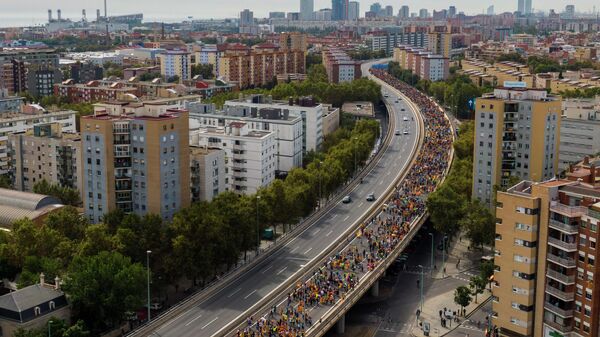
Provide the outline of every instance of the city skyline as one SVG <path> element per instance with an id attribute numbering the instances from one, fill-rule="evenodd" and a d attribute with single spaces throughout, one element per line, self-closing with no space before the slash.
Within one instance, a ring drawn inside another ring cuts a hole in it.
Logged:
<path id="1" fill-rule="evenodd" d="M 147 20 L 180 21 L 190 16 L 196 19 L 213 18 L 233 18 L 238 17 L 241 10 L 248 8 L 254 12 L 256 18 L 267 17 L 269 11 L 300 12 L 300 0 L 266 0 L 250 6 L 247 2 L 240 0 L 226 0 L 220 3 L 226 6 L 205 6 L 191 0 L 178 0 L 174 1 L 180 6 L 170 6 L 169 14 L 164 13 L 163 3 L 155 0 L 151 0 L 144 3 L 143 8 L 134 3 L 108 2 L 108 9 L 109 15 L 115 15 L 142 12 Z M 4 7 L 0 17 L 0 27 L 16 25 L 28 25 L 46 23 L 47 9 L 62 9 L 63 17 L 75 20 L 81 19 L 81 9 L 87 9 L 88 17 L 98 9 L 103 9 L 103 1 L 99 0 L 85 3 L 85 8 L 79 1 L 73 0 L 54 1 L 50 3 L 38 0 L 25 0 L 17 2 L 10 0 Z M 458 13 L 463 11 L 467 14 L 484 14 L 488 6 L 494 5 L 496 13 L 517 11 L 517 1 L 507 2 L 496 4 L 492 2 L 483 2 L 479 4 L 481 8 L 474 8 L 468 0 L 457 0 L 451 3 L 439 0 L 418 1 L 412 0 L 400 2 L 399 1 L 379 1 L 384 6 L 393 5 L 395 16 L 402 5 L 408 5 L 411 12 L 418 12 L 422 7 L 429 10 L 446 8 L 450 5 L 456 5 Z M 558 12 L 562 12 L 565 5 L 570 4 L 557 0 L 543 1 L 533 1 L 533 11 L 553 9 Z M 580 0 L 575 5 L 577 11 L 590 12 L 599 8 L 594 8 L 595 4 L 593 0 Z M 331 8 L 331 0 L 314 0 L 314 9 Z M 361 7 L 361 18 L 371 4 L 378 1 L 366 0 L 359 0 Z"/>

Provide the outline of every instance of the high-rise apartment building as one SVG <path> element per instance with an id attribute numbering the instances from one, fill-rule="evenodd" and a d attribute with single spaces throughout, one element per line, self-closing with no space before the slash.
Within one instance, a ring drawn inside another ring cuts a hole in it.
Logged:
<path id="1" fill-rule="evenodd" d="M 560 153 L 559 157 L 560 165 L 560 170 L 567 169 L 570 165 L 580 161 L 587 156 L 593 156 L 600 153 L 600 97 L 592 99 L 568 99 L 563 101 L 563 106 L 560 137 Z"/>
<path id="2" fill-rule="evenodd" d="M 37 125 L 26 131 L 10 134 L 8 139 L 9 153 L 11 160 L 10 170 L 15 189 L 32 193 L 35 184 L 44 180 L 50 183 L 82 191 L 82 166 L 81 139 L 78 133 L 63 133 L 61 125 L 57 123 L 50 123 Z"/>
<path id="3" fill-rule="evenodd" d="M 494 5 L 490 5 L 487 9 L 486 14 L 489 15 L 495 15 L 495 12 Z"/>
<path id="4" fill-rule="evenodd" d="M 258 27 L 255 22 L 253 14 L 253 12 L 248 9 L 244 9 L 240 14 L 239 27 L 239 33 L 244 34 L 258 34 Z"/>
<path id="5" fill-rule="evenodd" d="M 449 14 L 447 14 L 449 18 L 453 18 L 456 17 L 457 11 L 455 6 L 449 6 L 448 12 L 447 13 Z"/>
<path id="6" fill-rule="evenodd" d="M 560 98 L 549 95 L 545 90 L 509 87 L 499 87 L 489 94 L 485 94 L 474 102 L 475 114 L 475 124 L 473 190 L 473 198 L 491 206 L 493 201 L 495 187 L 507 188 L 511 176 L 534 181 L 543 181 L 554 177 L 558 169 L 561 118 L 561 102 Z"/>
<path id="7" fill-rule="evenodd" d="M 281 33 L 279 37 L 279 46 L 280 50 L 285 51 L 301 51 L 306 52 L 308 48 L 307 35 L 301 33 L 295 32 L 291 32 L 287 33 Z"/>
<path id="8" fill-rule="evenodd" d="M 55 50 L 51 49 L 8 48 L 0 51 L 0 65 L 2 69 L 3 80 L 11 93 L 17 93 L 21 91 L 27 90 L 32 96 L 37 97 L 52 95 L 53 91 L 53 84 L 62 81 L 62 73 L 59 69 L 59 55 Z"/>
<path id="9" fill-rule="evenodd" d="M 332 11 L 331 20 L 336 21 L 344 21 L 348 19 L 348 5 L 349 1 L 347 0 L 332 0 Z"/>
<path id="10" fill-rule="evenodd" d="M 93 223 L 100 222 L 104 214 L 115 209 L 119 209 L 127 213 L 142 215 L 151 213 L 160 215 L 165 220 L 171 219 L 177 210 L 190 204 L 190 172 L 189 127 L 188 112 L 184 110 L 172 109 L 165 105 L 139 104 L 135 105 L 123 104 L 122 108 L 108 109 L 101 106 L 96 107 L 94 115 L 81 117 L 81 129 L 83 145 L 83 190 L 85 213 Z"/>
<path id="11" fill-rule="evenodd" d="M 532 0 L 524 0 L 524 14 L 529 15 L 533 13 L 532 2 Z"/>
<path id="12" fill-rule="evenodd" d="M 452 34 L 449 27 L 443 26 L 434 26 L 436 27 L 431 27 L 427 35 L 427 49 L 435 54 L 441 55 L 449 59 L 452 48 Z"/>
<path id="13" fill-rule="evenodd" d="M 0 87 L 0 113 L 11 112 L 20 112 L 25 98 L 18 96 L 10 96 L 8 89 Z"/>
<path id="14" fill-rule="evenodd" d="M 575 16 L 575 6 L 573 5 L 566 5 L 565 8 L 564 16 L 567 18 L 574 18 Z"/>
<path id="15" fill-rule="evenodd" d="M 27 89 L 27 77 L 28 71 L 24 61 L 16 60 L 11 60 L 0 65 L 0 87 L 5 87 L 10 95 L 15 95 L 21 92 L 25 92 Z"/>
<path id="16" fill-rule="evenodd" d="M 492 323 L 500 328 L 503 335 L 514 336 L 598 336 L 599 313 L 598 308 L 600 287 L 595 261 L 600 258 L 597 244 L 599 237 L 598 224 L 600 220 L 600 158 L 591 159 L 587 157 L 584 161 L 569 168 L 565 180 L 552 180 L 541 183 L 525 181 L 497 195 L 495 257 L 494 261 L 495 267 L 493 286 Z"/>
<path id="17" fill-rule="evenodd" d="M 348 20 L 351 21 L 355 21 L 359 19 L 360 17 L 360 3 L 357 1 L 349 1 L 348 6 Z"/>
<path id="18" fill-rule="evenodd" d="M 307 21 L 314 20 L 314 0 L 300 0 L 300 19 L 303 20 Z"/>
<path id="19" fill-rule="evenodd" d="M 387 5 L 383 11 L 384 15 L 384 16 L 389 17 L 393 17 L 393 6 L 389 5 L 388 6 Z"/>
<path id="20" fill-rule="evenodd" d="M 378 2 L 376 2 L 370 5 L 370 12 L 374 13 L 377 17 L 378 16 L 382 14 L 382 5 Z"/>
<path id="21" fill-rule="evenodd" d="M 189 52 L 181 50 L 168 50 L 158 55 L 160 61 L 161 71 L 161 75 L 165 77 L 167 80 L 175 77 L 176 75 L 179 79 L 180 84 L 182 81 L 191 79 L 191 55 Z"/>
<path id="22" fill-rule="evenodd" d="M 419 18 L 425 18 L 429 17 L 429 14 L 427 9 L 424 8 L 419 10 Z"/>

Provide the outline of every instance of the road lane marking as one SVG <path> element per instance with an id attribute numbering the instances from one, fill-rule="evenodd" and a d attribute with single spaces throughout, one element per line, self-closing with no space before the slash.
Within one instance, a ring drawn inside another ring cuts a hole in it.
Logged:
<path id="1" fill-rule="evenodd" d="M 298 246 L 294 248 L 289 252 L 292 253 L 299 248 Z"/>
<path id="2" fill-rule="evenodd" d="M 257 291 L 256 289 L 254 290 L 244 297 L 244 299 L 248 299 L 251 295 L 255 293 Z"/>
<path id="3" fill-rule="evenodd" d="M 272 265 L 269 266 L 262 271 L 261 273 L 263 273 L 263 274 L 272 268 Z"/>
<path id="4" fill-rule="evenodd" d="M 330 236 L 333 232 L 332 230 L 330 231 L 326 234 L 326 237 Z"/>
<path id="5" fill-rule="evenodd" d="M 277 275 L 279 275 L 284 272 L 287 268 L 287 266 L 285 267 L 279 271 L 278 270 Z"/>
<path id="6" fill-rule="evenodd" d="M 241 290 L 243 288 L 239 288 L 233 292 L 229 295 L 228 294 L 228 298 L 230 298 Z"/>
<path id="7" fill-rule="evenodd" d="M 332 219 L 338 216 L 338 214 L 336 214 L 332 216 Z"/>
<path id="8" fill-rule="evenodd" d="M 384 184 L 383 183 L 383 180 L 381 180 L 379 184 L 380 185 Z"/>
<path id="9" fill-rule="evenodd" d="M 202 317 L 202 315 L 200 315 L 198 316 L 187 323 L 186 322 L 185 326 L 188 326 L 198 319 Z"/>
<path id="10" fill-rule="evenodd" d="M 358 207 L 361 208 L 364 204 L 364 202 L 361 202 Z"/>
<path id="11" fill-rule="evenodd" d="M 314 232 L 314 234 L 316 234 L 320 232 L 321 230 L 321 228 L 317 228 Z"/>
<path id="12" fill-rule="evenodd" d="M 207 326 L 215 322 L 219 317 L 215 317 L 215 318 L 202 327 L 201 330 L 205 329 Z"/>
<path id="13" fill-rule="evenodd" d="M 297 238 L 296 236 L 295 238 L 294 238 L 291 240 L 285 245 L 286 247 L 291 245 Z"/>
<path id="14" fill-rule="evenodd" d="M 312 249 L 312 247 L 309 248 L 309 249 L 304 252 L 304 256 L 305 255 L 311 251 Z"/>
<path id="15" fill-rule="evenodd" d="M 349 215 L 348 215 L 342 220 L 345 221 L 349 218 Z"/>

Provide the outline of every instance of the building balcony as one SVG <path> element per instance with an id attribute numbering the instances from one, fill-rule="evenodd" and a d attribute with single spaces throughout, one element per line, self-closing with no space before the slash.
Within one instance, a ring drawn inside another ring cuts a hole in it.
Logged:
<path id="1" fill-rule="evenodd" d="M 552 321 L 546 318 L 544 318 L 544 323 L 548 325 L 554 329 L 564 333 L 567 333 L 572 331 L 572 326 L 571 324 L 567 325 L 562 325 Z"/>
<path id="2" fill-rule="evenodd" d="M 575 243 L 568 243 L 564 241 L 551 237 L 548 238 L 548 243 L 553 246 L 561 249 L 566 251 L 573 252 L 577 250 L 577 244 Z"/>
<path id="3" fill-rule="evenodd" d="M 559 307 L 548 302 L 544 302 L 544 308 L 549 311 L 553 312 L 555 314 L 564 318 L 573 317 L 573 309 L 563 309 Z"/>
<path id="4" fill-rule="evenodd" d="M 563 258 L 548 252 L 547 256 L 547 260 L 562 266 L 566 268 L 574 268 L 576 267 L 576 263 L 575 259 L 571 258 Z"/>
<path id="5" fill-rule="evenodd" d="M 554 229 L 561 231 L 568 234 L 577 234 L 578 232 L 578 226 L 577 226 L 566 224 L 560 221 L 552 219 L 550 219 L 549 222 L 549 226 Z"/>
<path id="6" fill-rule="evenodd" d="M 573 301 L 574 299 L 574 292 L 568 292 L 562 291 L 557 288 L 550 285 L 551 284 L 546 284 L 545 291 L 545 292 L 554 296 L 566 302 Z"/>
<path id="7" fill-rule="evenodd" d="M 566 216 L 572 218 L 580 217 L 587 214 L 589 210 L 585 207 L 581 206 L 570 206 L 561 204 L 555 201 L 553 201 L 550 206 L 550 210 L 553 212 L 561 214 Z"/>
<path id="8" fill-rule="evenodd" d="M 573 275 L 566 275 L 553 270 L 548 269 L 546 272 L 546 276 L 557 281 L 567 285 L 575 284 L 575 276 Z"/>

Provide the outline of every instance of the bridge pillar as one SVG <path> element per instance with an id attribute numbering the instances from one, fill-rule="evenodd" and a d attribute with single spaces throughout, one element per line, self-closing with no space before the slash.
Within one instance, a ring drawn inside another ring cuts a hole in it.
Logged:
<path id="1" fill-rule="evenodd" d="M 371 296 L 376 297 L 380 296 L 379 295 L 379 280 L 377 280 L 372 286 L 370 290 L 370 292 Z"/>
<path id="2" fill-rule="evenodd" d="M 337 321 L 336 326 L 336 333 L 339 334 L 344 334 L 345 332 L 345 314 Z"/>

